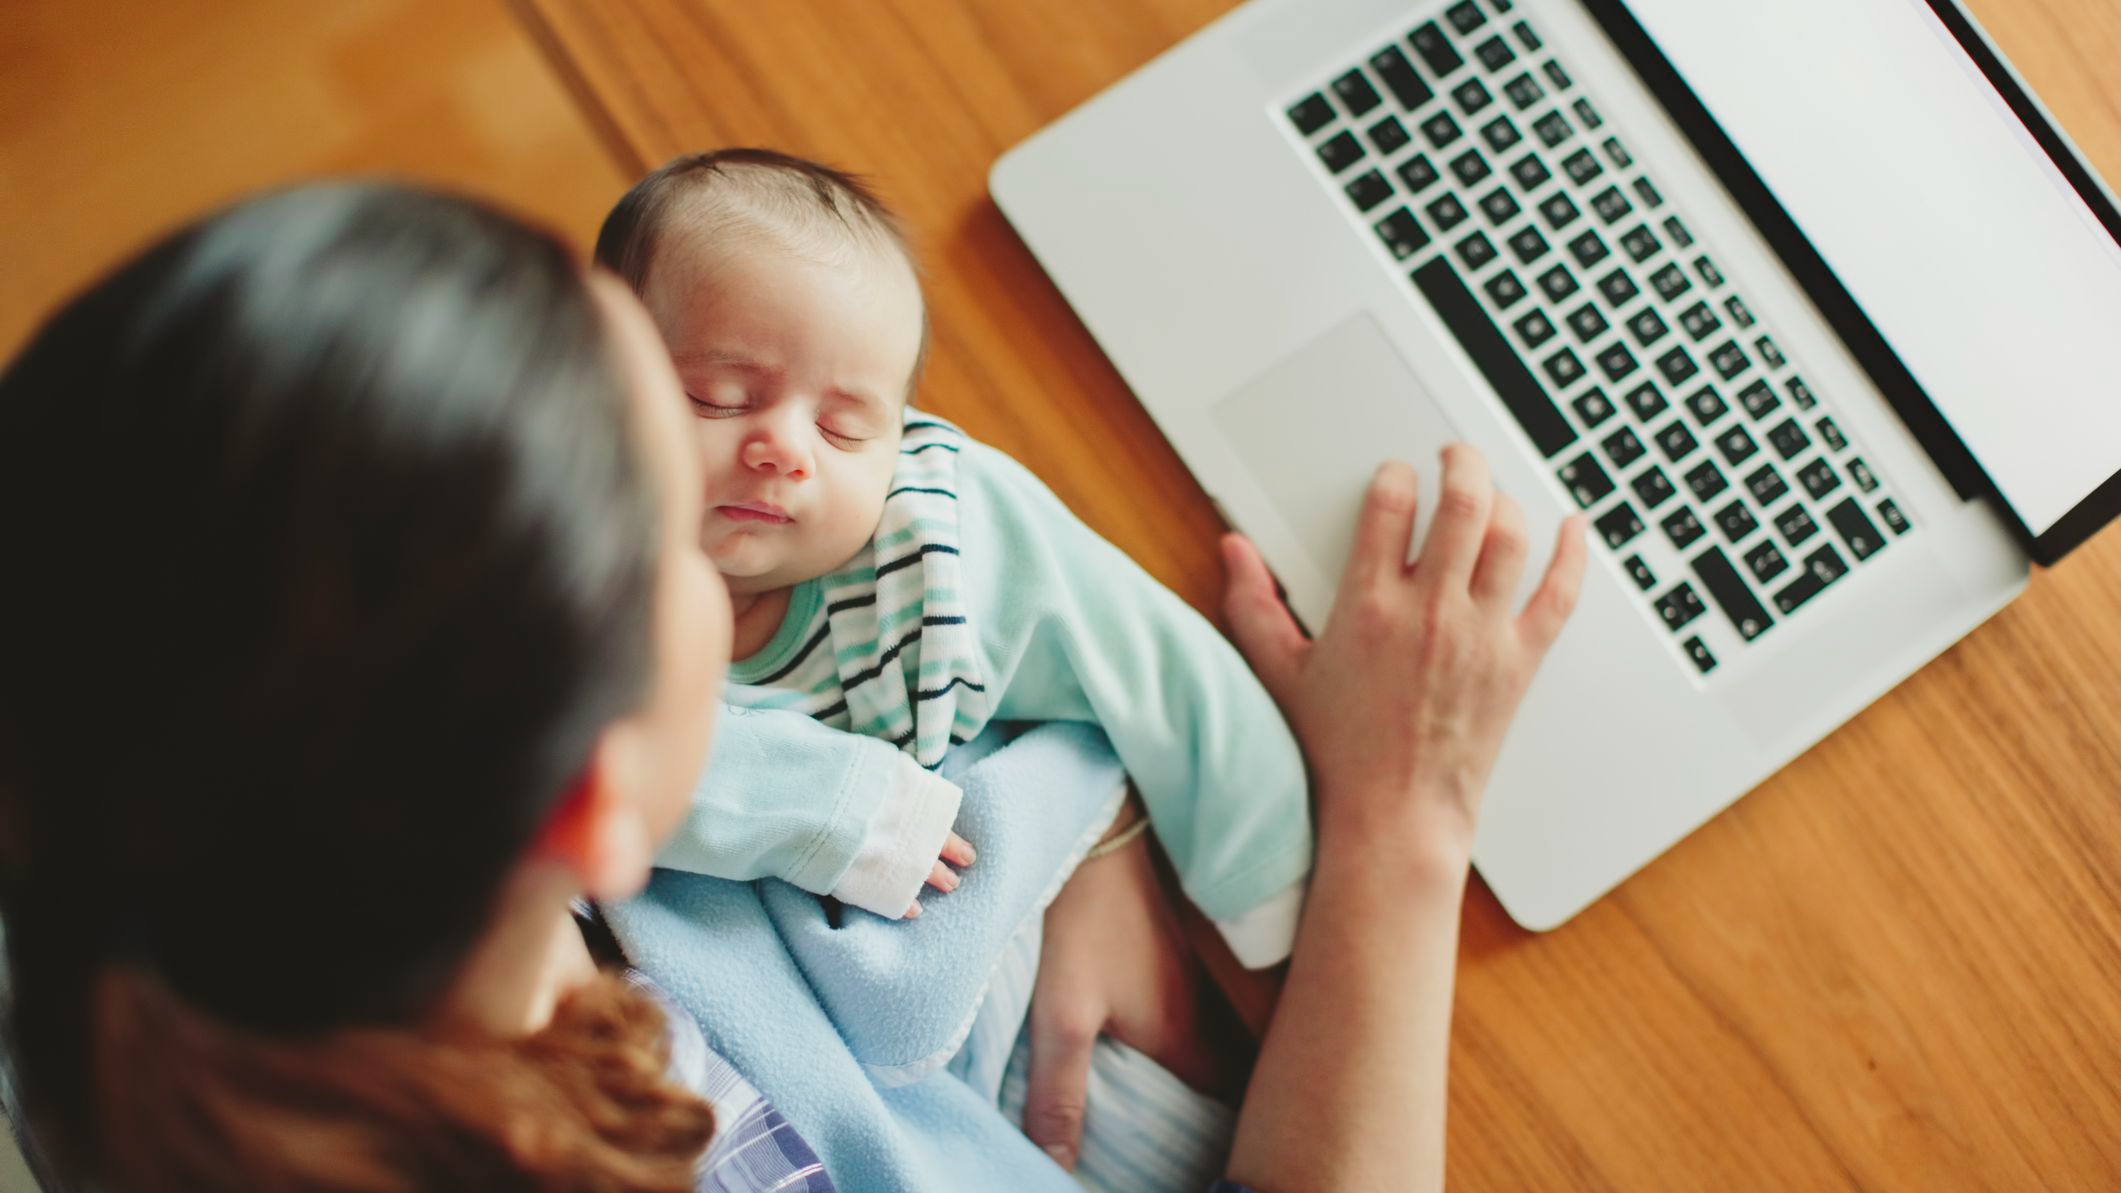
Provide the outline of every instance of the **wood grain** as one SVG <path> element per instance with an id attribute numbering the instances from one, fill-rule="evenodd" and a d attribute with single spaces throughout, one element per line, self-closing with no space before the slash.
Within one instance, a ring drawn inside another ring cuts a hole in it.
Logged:
<path id="1" fill-rule="evenodd" d="M 2110 531 L 2034 582 L 2021 601 L 1581 917 L 1545 936 L 1517 930 L 1476 882 L 1467 917 L 1453 1066 L 1450 1177 L 1462 1189 L 2101 1189 L 2121 1187 L 2121 603 L 2121 532 Z M 634 170 L 699 147 L 761 142 L 868 172 L 921 234 L 937 343 L 923 401 L 1030 465 L 1091 523 L 1197 606 L 1215 607 L 1215 512 L 985 195 L 986 171 L 999 153 L 1227 9 L 1223 0 L 869 0 L 517 0 L 517 11 L 556 57 L 620 160 Z M 2109 178 L 2121 171 L 2121 12 L 2105 0 L 1978 0 L 1976 11 Z"/>

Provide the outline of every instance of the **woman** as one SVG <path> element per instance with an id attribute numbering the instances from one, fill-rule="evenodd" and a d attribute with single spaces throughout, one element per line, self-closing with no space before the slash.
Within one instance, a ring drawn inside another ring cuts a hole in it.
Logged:
<path id="1" fill-rule="evenodd" d="M 670 1051 L 688 1038 L 650 992 L 596 968 L 568 908 L 637 891 L 703 765 L 729 629 L 726 598 L 692 538 L 701 515 L 675 380 L 642 312 L 615 282 L 583 275 L 553 241 L 465 201 L 380 187 L 321 186 L 250 201 L 157 245 L 57 314 L 0 381 L 0 534 L 16 565 L 0 596 L 0 896 L 13 978 L 11 1049 L 48 1158 L 72 1180 L 117 1189 L 681 1189 L 737 1177 L 703 1092 L 670 1082 Z M 1443 1060 L 1457 917 L 1478 794 L 1516 700 L 1571 604 L 1583 554 L 1573 528 L 1524 614 L 1506 608 L 1525 560 L 1522 520 L 1463 449 L 1447 455 L 1443 505 L 1419 567 L 1403 568 L 1414 490 L 1403 467 L 1379 474 L 1333 622 L 1315 645 L 1298 635 L 1249 546 L 1231 543 L 1233 624 L 1314 759 L 1321 849 L 1329 852 L 1240 1124 L 1232 1175 L 1266 1189 L 1441 1182 Z"/>

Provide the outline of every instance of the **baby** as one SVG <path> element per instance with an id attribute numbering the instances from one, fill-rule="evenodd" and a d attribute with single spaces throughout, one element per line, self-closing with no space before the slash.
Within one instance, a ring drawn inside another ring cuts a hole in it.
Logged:
<path id="1" fill-rule="evenodd" d="M 925 304 L 912 259 L 893 216 L 858 179 L 768 150 L 730 150 L 676 159 L 639 181 L 605 220 L 595 255 L 637 291 L 668 343 L 693 413 L 707 490 L 702 546 L 728 580 L 737 613 L 727 717 L 688 825 L 660 862 L 735 880 L 771 876 L 888 917 L 918 914 L 921 885 L 951 890 L 973 850 L 951 831 L 961 793 L 932 769 L 993 720 L 1095 722 L 1113 743 L 1185 888 L 1249 967 L 1269 965 L 1288 955 L 1312 851 L 1303 762 L 1279 712 L 1234 650 L 1202 618 L 1085 526 L 1020 465 L 911 405 L 927 344 Z"/>

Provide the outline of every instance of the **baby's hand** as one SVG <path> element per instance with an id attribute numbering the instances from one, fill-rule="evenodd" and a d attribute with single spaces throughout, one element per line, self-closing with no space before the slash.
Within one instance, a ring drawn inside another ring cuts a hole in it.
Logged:
<path id="1" fill-rule="evenodd" d="M 926 885 L 945 893 L 957 888 L 961 880 L 951 867 L 961 869 L 970 865 L 976 860 L 976 852 L 971 845 L 956 833 L 950 832 L 947 837 L 938 860 L 933 866 Z M 922 912 L 917 900 L 909 908 L 905 915 L 907 919 L 917 918 Z"/>

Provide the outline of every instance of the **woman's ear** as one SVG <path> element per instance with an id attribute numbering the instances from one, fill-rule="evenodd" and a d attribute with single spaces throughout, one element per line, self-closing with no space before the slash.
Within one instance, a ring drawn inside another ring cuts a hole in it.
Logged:
<path id="1" fill-rule="evenodd" d="M 654 859 L 655 839 L 640 800 L 631 793 L 626 773 L 627 727 L 615 724 L 600 737 L 590 760 L 562 798 L 539 835 L 533 852 L 573 872 L 584 894 L 595 900 L 619 900 L 637 893 L 645 886 Z"/>

